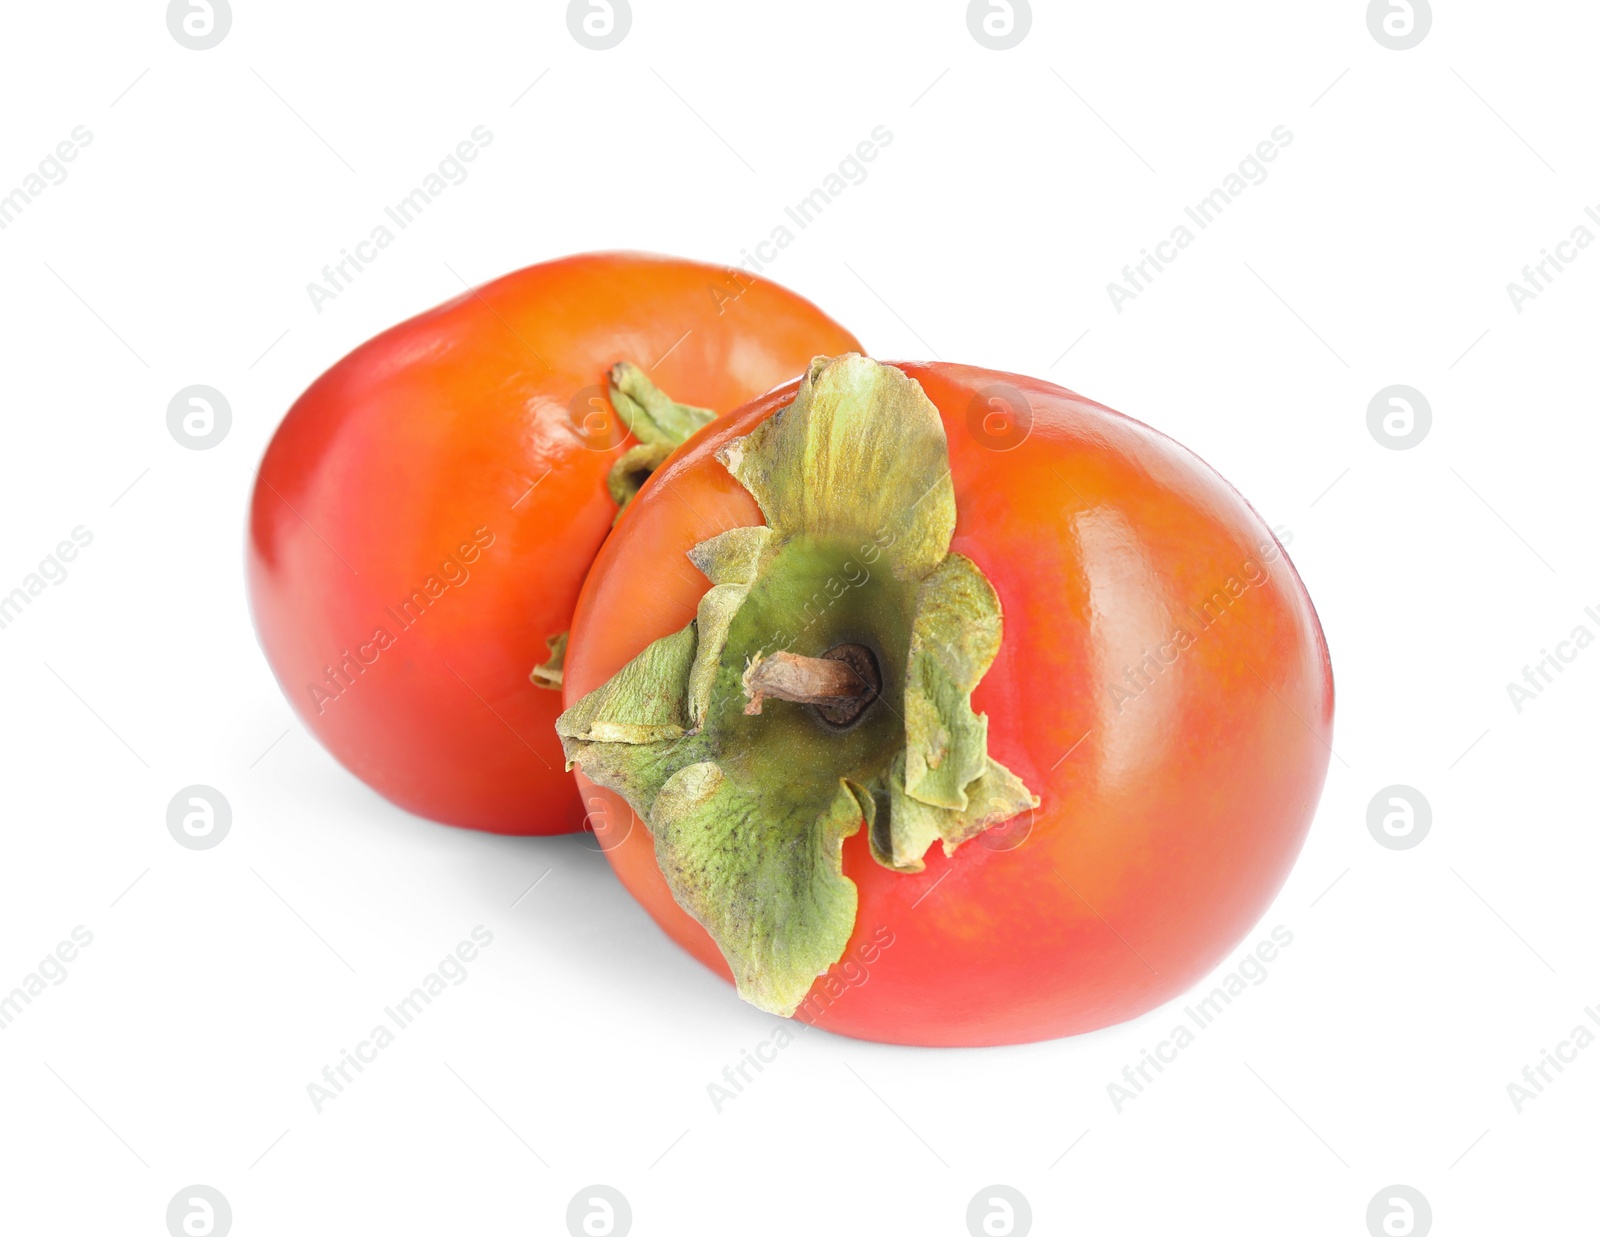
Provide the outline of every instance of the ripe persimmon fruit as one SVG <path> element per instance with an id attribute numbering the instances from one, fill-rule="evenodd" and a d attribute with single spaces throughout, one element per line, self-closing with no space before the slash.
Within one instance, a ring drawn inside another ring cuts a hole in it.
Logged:
<path id="1" fill-rule="evenodd" d="M 249 515 L 248 566 L 250 599 L 260 642 L 279 683 L 305 724 L 345 766 L 394 803 L 433 820 L 503 833 L 546 834 L 578 829 L 584 817 L 554 733 L 565 634 L 586 569 L 632 490 L 693 429 L 794 375 L 816 354 L 858 348 L 852 336 L 805 299 L 743 271 L 638 253 L 580 255 L 519 270 L 400 324 L 357 348 L 316 380 L 287 413 L 261 463 Z"/>
<path id="2" fill-rule="evenodd" d="M 955 364 L 882 364 L 854 354 L 816 359 L 802 377 L 697 432 L 647 482 L 592 565 L 573 622 L 559 729 L 606 854 L 625 885 L 672 938 L 762 1008 L 864 1039 L 927 1045 L 997 1045 L 1076 1034 L 1135 1017 L 1179 993 L 1217 964 L 1259 918 L 1287 876 L 1312 820 L 1331 752 L 1333 689 L 1328 649 L 1309 597 L 1277 537 L 1236 491 L 1191 452 L 1147 426 L 1047 382 Z"/>

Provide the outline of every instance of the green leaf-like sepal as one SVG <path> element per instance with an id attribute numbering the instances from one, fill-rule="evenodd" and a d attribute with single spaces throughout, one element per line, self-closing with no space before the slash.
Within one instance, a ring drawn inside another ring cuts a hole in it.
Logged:
<path id="1" fill-rule="evenodd" d="M 985 766 L 979 777 L 965 788 L 968 806 L 958 812 L 929 805 L 906 793 L 902 778 L 903 762 L 898 758 L 889 778 L 889 811 L 886 818 L 880 813 L 871 834 L 874 857 L 884 866 L 903 872 L 922 872 L 926 850 L 939 840 L 947 857 L 966 841 L 1039 805 L 1039 801 L 1011 771 L 992 759 L 985 758 Z"/>
<path id="2" fill-rule="evenodd" d="M 761 1008 L 788 1017 L 805 998 L 813 982 L 842 955 L 856 919 L 857 887 L 842 873 L 842 843 L 863 824 L 860 804 L 845 781 L 819 816 L 814 806 L 784 796 L 782 788 L 759 794 L 727 777 L 715 763 L 703 762 L 684 767 L 665 784 L 655 801 L 651 821 L 658 863 L 680 905 L 705 926 L 728 960 L 742 997 Z"/>
<path id="3" fill-rule="evenodd" d="M 688 555 L 711 583 L 691 624 L 647 647 L 609 682 L 575 703 L 557 722 L 569 763 L 627 798 L 654 835 L 657 863 L 678 903 L 702 925 L 721 949 L 746 1000 L 786 1016 L 804 1000 L 815 979 L 841 957 L 854 925 L 857 893 L 841 869 L 843 840 L 865 827 L 874 859 L 897 872 L 921 872 L 928 847 L 940 840 L 947 855 L 981 832 L 1039 804 L 1021 780 L 987 755 L 987 719 L 972 710 L 970 697 L 1002 646 L 1000 599 L 975 562 L 948 551 L 956 520 L 943 419 L 917 383 L 899 370 L 853 355 L 813 361 L 793 404 L 724 447 L 717 457 L 757 500 L 767 524 L 729 530 L 694 547 Z M 864 639 L 884 670 L 884 697 L 844 731 L 786 711 L 803 707 L 783 699 L 757 717 L 744 714 L 740 687 L 747 667 L 778 647 L 806 659 Z"/>
<path id="4" fill-rule="evenodd" d="M 1038 807 L 1041 802 L 1014 773 L 989 757 L 979 778 L 965 787 L 969 806 L 961 812 L 945 812 L 940 822 L 940 835 L 946 856 L 953 854 L 957 847 L 989 829 L 1002 824 L 1025 812 Z"/>
<path id="5" fill-rule="evenodd" d="M 639 443 L 630 448 L 620 456 L 609 471 L 606 482 L 609 494 L 619 509 L 614 521 L 620 520 L 622 511 L 629 505 L 649 478 L 672 454 L 674 447 L 664 443 Z"/>
<path id="6" fill-rule="evenodd" d="M 615 462 L 607 477 L 608 492 L 619 507 L 618 519 L 652 473 L 691 435 L 716 418 L 714 411 L 677 402 L 658 389 L 638 366 L 630 362 L 618 362 L 609 371 L 608 393 L 617 415 L 639 441 Z"/>
<path id="7" fill-rule="evenodd" d="M 641 443 L 676 447 L 717 416 L 713 411 L 677 402 L 658 389 L 638 366 L 630 362 L 621 362 L 613 366 L 609 374 L 609 395 L 617 413 Z"/>
<path id="8" fill-rule="evenodd" d="M 557 733 L 565 742 L 642 744 L 681 737 L 690 727 L 685 690 L 697 643 L 693 623 L 677 632 L 653 642 L 608 681 L 561 714 L 556 723 Z"/>
<path id="9" fill-rule="evenodd" d="M 905 791 L 917 800 L 932 806 L 960 810 L 968 808 L 966 786 L 984 772 L 987 747 L 987 718 L 973 713 L 969 697 L 1000 649 L 1002 631 L 998 598 L 988 580 L 970 559 L 952 552 L 921 583 L 912 631 L 904 712 L 907 732 Z"/>
<path id="10" fill-rule="evenodd" d="M 901 371 L 852 353 L 836 359 L 814 360 L 793 404 L 721 450 L 718 457 L 757 501 L 770 527 L 781 537 L 803 534 L 819 539 L 877 540 L 897 577 L 916 580 L 937 566 L 947 553 L 956 521 L 947 442 L 939 412 L 916 382 Z"/>
<path id="11" fill-rule="evenodd" d="M 656 798 L 667 781 L 686 764 L 703 759 L 710 754 L 710 746 L 702 736 L 687 736 L 680 739 L 643 744 L 605 743 L 570 743 L 567 748 L 569 764 L 579 765 L 587 779 L 621 794 L 648 825 Z"/>
<path id="12" fill-rule="evenodd" d="M 732 529 L 690 549 L 689 558 L 714 585 L 701 599 L 697 614 L 699 645 L 689 676 L 690 717 L 697 730 L 705 722 L 730 625 L 766 561 L 772 554 L 773 532 L 763 525 Z"/>

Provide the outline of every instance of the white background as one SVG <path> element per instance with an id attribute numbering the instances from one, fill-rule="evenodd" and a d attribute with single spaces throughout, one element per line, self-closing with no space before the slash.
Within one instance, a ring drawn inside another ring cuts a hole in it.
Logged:
<path id="1" fill-rule="evenodd" d="M 1518 1114 L 1506 1088 L 1600 1004 L 1595 918 L 1594 694 L 1600 650 L 1588 649 L 1519 714 L 1505 688 L 1600 605 L 1593 544 L 1598 246 L 1517 313 L 1505 285 L 1600 207 L 1593 61 L 1600 11 L 1588 4 L 1442 3 L 1421 45 L 1393 52 L 1369 34 L 1363 3 L 1037 4 L 1029 36 L 1009 52 L 979 46 L 958 3 L 634 3 L 632 31 L 613 51 L 580 47 L 559 3 L 236 3 L 231 33 L 211 51 L 180 47 L 158 2 L 6 6 L 0 51 L 0 195 L 82 124 L 94 141 L 0 236 L 4 449 L 0 454 L 0 593 L 19 585 L 78 524 L 94 541 L 0 636 L 5 787 L 0 992 L 18 983 L 78 924 L 94 941 L 0 1036 L 0 1204 L 7 1232 L 160 1234 L 178 1189 L 208 1183 L 231 1201 L 236 1234 L 555 1233 L 580 1187 L 605 1182 L 627 1195 L 635 1234 L 965 1234 L 968 1200 L 995 1182 L 1021 1190 L 1042 1233 L 1365 1234 L 1372 1196 L 1398 1182 L 1426 1195 L 1441 1235 L 1592 1231 L 1600 1046 L 1588 1049 Z M 353 780 L 299 726 L 268 672 L 247 618 L 241 553 L 252 470 L 284 410 L 316 374 L 377 330 L 515 267 L 576 251 L 631 246 L 735 264 L 879 124 L 893 143 L 766 272 L 818 302 L 885 358 L 940 357 L 1048 377 L 1150 422 L 1196 450 L 1282 526 L 1327 630 L 1338 688 L 1336 757 L 1310 839 L 1282 894 L 1236 955 L 1281 923 L 1295 939 L 1255 986 L 1119 1114 L 1106 1087 L 1181 1020 L 1181 1002 L 1097 1035 L 1006 1050 L 913 1051 L 806 1032 L 719 1114 L 706 1087 L 777 1029 L 655 930 L 585 840 L 478 836 L 409 818 Z M 495 935 L 470 972 L 319 1116 L 305 1089 L 479 923 Z M 495 136 L 470 173 L 320 314 L 305 288 L 479 124 Z M 1293 144 L 1146 292 L 1116 311 L 1105 288 L 1281 124 Z M 189 783 L 214 785 L 233 805 L 232 831 L 215 850 L 184 850 L 166 831 L 167 801 Z M 233 406 L 232 432 L 210 451 L 184 450 L 166 429 L 168 399 L 194 382 L 218 387 Z M 1394 382 L 1425 393 L 1434 423 L 1419 447 L 1387 450 L 1367 431 L 1368 400 Z M 1368 801 L 1399 782 L 1432 803 L 1432 832 L 1409 851 L 1381 847 L 1367 829 Z"/>

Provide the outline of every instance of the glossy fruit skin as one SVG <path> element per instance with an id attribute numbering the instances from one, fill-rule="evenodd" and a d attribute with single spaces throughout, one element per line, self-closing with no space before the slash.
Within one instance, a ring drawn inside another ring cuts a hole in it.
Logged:
<path id="1" fill-rule="evenodd" d="M 1034 814 L 963 845 L 948 860 L 935 845 L 921 874 L 891 873 L 871 859 L 865 830 L 844 842 L 844 871 L 859 887 L 859 916 L 844 958 L 813 986 L 803 1019 L 849 1037 L 918 1045 L 1000 1045 L 1082 1033 L 1135 1017 L 1178 995 L 1213 968 L 1258 920 L 1284 881 L 1308 831 L 1332 751 L 1333 689 L 1328 649 L 1306 590 L 1270 530 L 1233 488 L 1191 452 L 1146 426 L 1056 386 L 1028 378 L 950 364 L 899 364 L 924 387 L 945 421 L 958 513 L 952 549 L 975 560 L 1000 595 L 1005 642 L 972 701 L 989 719 L 989 751 L 1042 798 Z M 795 382 L 702 430 L 649 482 L 595 562 L 578 606 L 564 692 L 569 704 L 607 679 L 646 644 L 685 625 L 707 585 L 697 572 L 673 569 L 692 545 L 725 528 L 764 522 L 753 500 L 713 458 L 717 449 L 794 399 Z M 724 978 L 730 973 L 708 935 L 677 906 L 656 865 L 650 833 L 620 797 L 581 778 L 579 782 L 607 855 L 624 883 L 672 938 Z M 986 388 L 1004 383 L 1027 402 L 1009 429 L 994 421 Z M 1125 674 L 1153 653 L 1142 687 Z M 1172 642 L 1178 627 L 1192 634 L 1187 649 Z"/>
<path id="2" fill-rule="evenodd" d="M 403 808 L 433 820 L 500 833 L 547 834 L 580 829 L 584 817 L 553 730 L 561 693 L 531 685 L 528 673 L 549 657 L 545 639 L 567 629 L 583 577 L 618 511 L 605 486 L 610 465 L 634 442 L 604 396 L 607 370 L 615 361 L 634 360 L 675 400 L 724 413 L 801 370 L 818 353 L 859 347 L 851 335 L 805 299 L 742 271 L 639 253 L 579 255 L 517 271 L 386 331 L 349 354 L 314 382 L 290 410 L 265 453 L 251 506 L 248 542 L 248 588 L 260 643 L 284 692 L 312 732 L 353 773 Z"/>

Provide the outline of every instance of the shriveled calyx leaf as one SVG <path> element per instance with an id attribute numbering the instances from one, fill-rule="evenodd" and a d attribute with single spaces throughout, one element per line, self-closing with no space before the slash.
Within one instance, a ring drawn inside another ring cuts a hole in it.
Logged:
<path id="1" fill-rule="evenodd" d="M 652 829 L 659 868 L 680 905 L 705 927 L 726 958 L 744 998 L 773 1013 L 792 1014 L 818 976 L 842 956 L 855 922 L 857 891 L 842 869 L 843 840 L 865 827 L 872 857 L 895 872 L 921 871 L 926 850 L 937 840 L 949 856 L 965 841 L 1039 803 L 1019 778 L 987 755 L 987 719 L 973 711 L 970 697 L 1002 646 L 1000 599 L 975 562 L 949 551 L 956 511 L 942 417 L 917 383 L 900 371 L 852 354 L 813 362 L 792 404 L 723 449 L 717 457 L 757 500 L 767 524 L 727 531 L 693 548 L 688 555 L 711 583 L 691 624 L 647 647 L 606 684 L 576 702 L 557 722 L 569 763 L 624 796 Z M 864 670 L 857 693 L 840 660 Z"/>
<path id="2" fill-rule="evenodd" d="M 919 579 L 945 558 L 955 526 L 955 503 L 941 416 L 916 381 L 899 370 L 853 353 L 838 358 L 814 360 L 793 404 L 724 447 L 717 457 L 758 502 L 768 523 L 778 535 L 875 541 L 900 579 Z"/>
<path id="3" fill-rule="evenodd" d="M 613 365 L 608 376 L 609 392 L 614 408 L 641 443 L 652 443 L 675 447 L 716 417 L 713 411 L 677 402 L 658 389 L 639 366 L 625 361 Z"/>
<path id="4" fill-rule="evenodd" d="M 604 684 L 562 713 L 556 722 L 557 734 L 565 741 L 640 744 L 682 737 L 690 726 L 683 686 L 697 649 L 694 623 L 653 643 Z"/>
<path id="5" fill-rule="evenodd" d="M 580 763 L 590 780 L 618 791 L 647 820 L 657 791 L 673 773 L 709 751 L 709 738 L 701 733 L 728 627 L 765 558 L 770 554 L 771 530 L 763 526 L 735 528 L 694 547 L 688 557 L 714 584 L 700 600 L 696 621 L 675 633 L 653 642 L 602 686 L 581 699 L 559 717 L 556 725 L 569 769 Z"/>
<path id="6" fill-rule="evenodd" d="M 690 764 L 672 777 L 657 796 L 651 819 L 658 863 L 678 902 L 706 928 L 728 959 L 742 997 L 761 1008 L 790 1017 L 817 978 L 842 955 L 855 921 L 858 890 L 842 873 L 842 843 L 862 826 L 859 802 L 842 780 L 820 814 L 813 804 L 786 794 L 783 786 L 757 790 L 728 778 L 714 762 Z"/>
<path id="7" fill-rule="evenodd" d="M 615 411 L 638 441 L 615 462 L 607 476 L 608 491 L 620 510 L 626 508 L 652 473 L 663 464 L 677 446 L 717 416 L 713 411 L 677 402 L 658 389 L 637 365 L 624 361 L 613 365 L 608 374 L 608 393 Z"/>
<path id="8" fill-rule="evenodd" d="M 534 668 L 530 675 L 530 681 L 537 686 L 550 690 L 560 691 L 563 681 L 565 657 L 570 633 L 566 630 L 547 638 L 546 645 L 550 655 L 546 662 Z"/>
<path id="9" fill-rule="evenodd" d="M 691 720 L 698 730 L 705 721 L 729 628 L 763 565 L 773 555 L 773 531 L 764 525 L 732 529 L 692 548 L 688 557 L 714 585 L 700 600 L 697 616 L 699 643 L 688 681 Z"/>
<path id="10" fill-rule="evenodd" d="M 640 443 L 631 447 L 619 457 L 608 472 L 606 481 L 608 493 L 619 508 L 616 519 L 620 519 L 621 511 L 628 506 L 649 478 L 670 456 L 675 448 L 664 443 Z"/>
<path id="11" fill-rule="evenodd" d="M 973 713 L 969 697 L 998 652 L 1002 635 L 999 601 L 991 585 L 969 558 L 951 553 L 921 582 L 911 637 L 905 700 L 907 738 L 905 782 L 906 793 L 931 806 L 962 810 L 967 807 L 965 787 L 983 772 L 987 747 L 987 718 Z"/>
<path id="12" fill-rule="evenodd" d="M 873 854 L 880 864 L 898 871 L 917 872 L 924 870 L 924 854 L 935 841 L 942 842 L 945 855 L 950 857 L 962 843 L 1039 805 L 1039 801 L 1016 775 L 992 758 L 985 758 L 984 770 L 965 789 L 969 807 L 956 811 L 925 804 L 905 791 L 902 762 L 898 759 L 887 781 L 889 805 L 887 817 L 880 813 L 870 832 Z"/>

